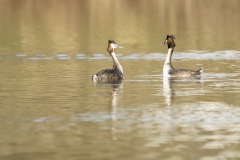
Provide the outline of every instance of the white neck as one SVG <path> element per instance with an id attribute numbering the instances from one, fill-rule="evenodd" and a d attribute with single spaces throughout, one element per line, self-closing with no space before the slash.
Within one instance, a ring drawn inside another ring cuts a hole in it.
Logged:
<path id="1" fill-rule="evenodd" d="M 164 65 L 171 65 L 171 60 L 173 49 L 174 48 L 169 48 L 168 51 L 166 59 Z"/>
<path id="2" fill-rule="evenodd" d="M 172 54 L 174 49 L 173 48 L 169 48 L 168 51 L 167 55 L 163 68 L 163 75 L 164 77 L 168 77 L 169 75 L 168 76 L 169 70 L 173 68 L 171 64 L 171 60 Z"/>
<path id="3" fill-rule="evenodd" d="M 123 74 L 123 70 L 122 67 L 119 62 L 116 56 L 114 51 L 109 54 L 112 56 L 113 62 L 113 69 L 119 69 Z"/>

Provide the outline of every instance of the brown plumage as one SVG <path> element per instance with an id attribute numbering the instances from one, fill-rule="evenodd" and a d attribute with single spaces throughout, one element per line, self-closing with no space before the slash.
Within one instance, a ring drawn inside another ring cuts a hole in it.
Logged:
<path id="1" fill-rule="evenodd" d="M 95 81 L 99 82 L 103 82 L 115 80 L 122 80 L 124 76 L 123 75 L 123 71 L 122 67 L 118 61 L 117 56 L 116 58 L 115 51 L 114 53 L 115 48 L 124 48 L 122 47 L 117 45 L 114 41 L 115 40 L 109 40 L 108 42 L 108 46 L 107 50 L 111 56 L 113 60 L 113 68 L 111 69 L 107 69 L 99 71 L 99 72 L 92 76 L 92 80 Z"/>
<path id="2" fill-rule="evenodd" d="M 197 70 L 181 69 L 176 69 L 172 66 L 171 61 L 173 51 L 176 45 L 174 41 L 175 37 L 174 35 L 167 35 L 167 37 L 162 45 L 167 44 L 168 48 L 168 52 L 167 57 L 164 64 L 163 69 L 163 76 L 166 77 L 201 77 L 202 71 L 203 73 L 203 69 L 201 66 L 201 68 Z"/>
<path id="3" fill-rule="evenodd" d="M 196 70 L 181 69 L 175 69 L 173 68 L 169 70 L 169 75 L 171 75 L 171 77 L 200 77 L 202 72 L 202 68 L 203 70 L 202 66 L 200 69 L 195 71 Z"/>

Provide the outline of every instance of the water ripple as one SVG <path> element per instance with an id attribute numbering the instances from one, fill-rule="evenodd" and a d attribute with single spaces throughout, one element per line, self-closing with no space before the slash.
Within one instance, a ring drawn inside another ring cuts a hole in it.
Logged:
<path id="1" fill-rule="evenodd" d="M 176 51 L 173 55 L 173 59 L 188 59 L 207 60 L 240 60 L 240 51 L 230 50 L 226 50 L 224 51 L 208 52 L 204 51 L 200 52 L 200 51 L 177 52 Z M 128 55 L 120 54 L 116 54 L 118 58 L 118 59 L 129 60 L 136 59 L 136 60 L 140 59 L 147 60 L 165 60 L 166 58 L 166 53 L 151 53 L 147 54 L 143 53 L 133 53 Z M 87 56 L 89 55 L 82 53 L 78 53 L 80 54 L 75 54 L 75 58 L 78 59 L 87 59 L 94 60 L 111 59 L 111 58 L 108 54 L 100 53 L 94 54 L 91 56 Z M 61 60 L 64 59 L 70 59 L 68 54 L 57 54 L 54 56 Z M 15 54 L 16 57 L 28 57 L 28 55 L 24 54 Z M 48 56 L 47 54 L 36 54 L 37 57 L 43 57 Z M 27 59 L 37 59 L 35 58 L 31 58 L 31 57 Z"/>

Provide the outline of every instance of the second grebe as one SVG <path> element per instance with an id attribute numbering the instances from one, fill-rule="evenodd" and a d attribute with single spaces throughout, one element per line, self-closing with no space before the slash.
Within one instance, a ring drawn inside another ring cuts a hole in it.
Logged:
<path id="1" fill-rule="evenodd" d="M 120 80 L 123 79 L 123 69 L 118 60 L 114 52 L 115 48 L 123 48 L 115 43 L 114 40 L 108 40 L 108 46 L 107 50 L 111 56 L 113 60 L 113 68 L 111 69 L 107 69 L 99 71 L 99 72 L 92 76 L 92 80 L 95 81 L 99 81 L 104 82 L 109 80 L 110 81 Z"/>
<path id="2" fill-rule="evenodd" d="M 198 70 L 194 71 L 196 70 L 180 69 L 176 69 L 172 66 L 171 61 L 172 54 L 175 46 L 176 46 L 174 40 L 175 39 L 174 35 L 167 35 L 167 37 L 162 45 L 167 44 L 168 46 L 168 52 L 167 57 L 164 64 L 163 69 L 163 76 L 166 77 L 201 77 L 202 71 L 203 73 L 203 69 L 202 67 Z"/>

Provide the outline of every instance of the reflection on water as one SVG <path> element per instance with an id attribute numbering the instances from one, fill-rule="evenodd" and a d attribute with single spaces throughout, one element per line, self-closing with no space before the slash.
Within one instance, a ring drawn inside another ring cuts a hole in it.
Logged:
<path id="1" fill-rule="evenodd" d="M 123 83 L 123 79 L 114 79 L 100 78 L 102 79 L 96 79 L 98 80 L 94 79 L 91 80 L 95 83 L 108 84 L 114 84 L 112 85 L 116 84 L 114 85 L 121 84 Z"/>
<path id="2" fill-rule="evenodd" d="M 142 0 L 100 0 L 62 1 L 0 0 L 0 138 L 0 159 L 58 159 L 62 160 L 89 159 L 162 159 L 172 160 L 191 159 L 207 160 L 228 159 L 240 159 L 240 107 L 239 103 L 240 75 L 240 45 L 239 36 L 240 17 L 239 1 L 231 0 L 227 1 L 221 0 L 206 1 L 202 0 L 191 1 L 157 0 L 146 1 Z M 193 68 L 204 67 L 204 72 L 201 79 L 162 79 L 162 68 L 167 52 L 166 48 L 160 46 L 162 39 L 167 34 L 175 34 L 178 41 L 176 51 L 173 55 L 173 63 L 176 68 Z M 124 81 L 93 83 L 90 77 L 98 70 L 112 65 L 112 60 L 106 53 L 106 40 L 113 38 L 125 47 L 117 56 L 124 70 Z"/>
<path id="3" fill-rule="evenodd" d="M 173 59 L 176 60 L 189 60 L 193 61 L 202 60 L 210 60 L 208 59 L 215 60 L 240 60 L 240 51 L 228 50 L 224 51 L 222 51 L 210 52 L 204 51 L 199 53 L 199 51 L 178 52 L 173 54 Z M 98 53 L 100 54 L 94 54 L 91 56 L 89 56 L 85 54 L 77 54 L 76 53 L 74 57 L 70 57 L 72 56 L 68 54 L 57 54 L 53 55 L 43 54 L 37 54 L 29 56 L 26 54 L 16 54 L 12 56 L 9 57 L 14 58 L 15 55 L 15 57 L 22 58 L 26 58 L 30 60 L 40 60 L 53 59 L 66 60 L 70 59 L 87 60 L 111 60 L 112 58 L 107 55 L 102 54 Z M 143 53 L 139 54 L 129 54 L 131 55 L 116 54 L 118 58 L 118 59 L 125 60 L 150 60 L 148 61 L 157 60 L 165 60 L 166 58 L 166 54 L 164 53 L 152 53 L 146 54 Z M 236 67 L 240 67 L 238 66 L 233 64 L 232 65 L 232 66 Z M 226 63 L 224 62 L 218 62 L 221 63 Z"/>
<path id="4" fill-rule="evenodd" d="M 116 125 L 118 118 L 119 114 L 118 116 L 118 104 L 121 97 L 123 88 L 123 84 L 122 81 L 118 81 L 118 83 L 113 83 L 115 84 L 110 83 L 111 86 L 112 84 L 113 90 L 110 96 L 111 98 L 110 108 L 111 120 L 111 132 L 112 138 L 110 139 L 114 140 L 118 140 L 116 136 L 117 129 Z M 94 117 L 97 118 L 94 115 L 90 115 L 90 117 Z M 109 82 L 108 83 L 109 85 Z"/>
<path id="5" fill-rule="evenodd" d="M 201 95 L 201 90 L 203 90 L 203 78 L 168 78 L 163 77 L 163 95 L 165 98 L 165 103 L 170 107 L 171 107 L 174 100 L 174 96 L 179 95 L 184 96 Z M 178 91 L 176 92 L 174 88 L 174 86 L 181 86 L 181 88 L 185 88 L 188 87 L 194 90 L 191 91 L 187 91 L 189 92 L 185 93 Z M 193 83 L 195 87 L 193 89 Z M 199 86 L 197 85 L 194 84 L 199 84 Z"/>
<path id="6" fill-rule="evenodd" d="M 169 34 L 175 34 L 178 40 L 177 51 L 196 50 L 223 50 L 230 49 L 239 50 L 240 42 L 237 40 L 239 36 L 240 16 L 239 1 L 233 0 L 226 1 L 224 0 L 214 0 L 210 6 L 207 0 L 197 0 L 193 1 L 185 0 L 181 1 L 167 0 L 160 1 L 156 0 L 147 1 L 143 0 L 134 0 L 130 1 L 124 0 L 98 0 L 97 2 L 93 0 L 83 0 L 79 1 L 75 0 L 71 2 L 50 0 L 48 2 L 42 1 L 20 0 L 22 1 L 6 0 L 0 0 L 0 18 L 2 23 L 0 29 L 0 52 L 11 54 L 16 53 L 25 53 L 29 54 L 40 53 L 68 53 L 72 54 L 77 53 L 83 53 L 91 55 L 105 50 L 106 40 L 111 38 L 115 39 L 124 46 L 128 50 L 122 51 L 124 54 L 139 53 L 152 53 L 165 50 L 160 47 L 153 47 L 161 44 L 162 38 Z"/>
<path id="7" fill-rule="evenodd" d="M 238 153 L 240 137 L 240 113 L 238 92 L 239 88 L 239 74 L 237 62 L 231 59 L 204 59 L 198 62 L 207 67 L 201 79 L 163 79 L 160 65 L 164 63 L 164 58 L 154 61 L 144 60 L 140 57 L 135 57 L 134 61 L 122 58 L 122 64 L 126 68 L 124 81 L 97 83 L 92 82 L 91 77 L 97 68 L 103 68 L 107 63 L 112 64 L 111 59 L 94 58 L 78 59 L 83 54 L 72 58 L 66 54 L 58 54 L 54 56 L 39 54 L 30 59 L 28 55 L 20 54 L 16 56 L 3 56 L 0 63 L 1 73 L 1 83 L 0 94 L 1 104 L 0 115 L 1 127 L 6 129 L 0 131 L 2 137 L 0 159 L 36 159 L 40 154 L 47 159 L 57 155 L 66 159 L 75 159 L 74 156 L 87 159 L 107 159 L 112 156 L 121 159 L 139 159 L 143 158 L 162 159 L 188 159 L 192 157 L 196 159 L 204 159 L 204 157 L 219 158 L 240 158 Z M 189 66 L 193 66 L 196 59 L 190 59 Z M 175 65 L 183 65 L 183 61 L 174 61 Z M 94 67 L 88 68 L 82 67 L 90 63 Z M 220 69 L 210 68 L 208 64 Z M 143 69 L 135 70 L 143 66 Z M 46 57 L 53 57 L 47 60 Z"/>

